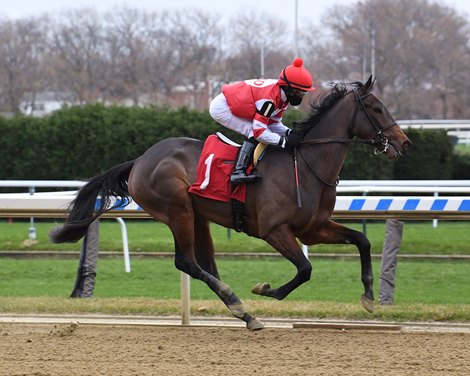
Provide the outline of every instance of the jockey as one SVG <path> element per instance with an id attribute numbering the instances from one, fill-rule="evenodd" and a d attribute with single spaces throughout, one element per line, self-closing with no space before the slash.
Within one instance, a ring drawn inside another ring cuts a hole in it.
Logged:
<path id="1" fill-rule="evenodd" d="M 212 100 L 209 111 L 213 119 L 222 125 L 247 137 L 240 149 L 230 181 L 233 185 L 252 182 L 258 180 L 261 176 L 257 174 L 247 175 L 246 170 L 251 163 L 254 149 L 259 142 L 284 148 L 291 148 L 300 144 L 300 136 L 282 123 L 283 114 L 289 104 L 299 106 L 307 91 L 312 91 L 312 77 L 308 70 L 304 68 L 302 59 L 296 58 L 293 63 L 282 70 L 278 79 L 255 79 L 223 85 L 222 92 Z"/>

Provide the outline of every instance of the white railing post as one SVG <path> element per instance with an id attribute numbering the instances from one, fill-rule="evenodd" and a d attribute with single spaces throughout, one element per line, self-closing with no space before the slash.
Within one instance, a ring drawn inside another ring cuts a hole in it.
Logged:
<path id="1" fill-rule="evenodd" d="M 437 219 L 433 219 L 433 228 L 437 228 L 438 226 L 438 221 Z M 434 192 L 434 197 L 438 197 L 439 195 L 439 193 L 438 192 Z"/>
<path id="2" fill-rule="evenodd" d="M 34 223 L 34 217 L 30 217 L 30 225 L 28 233 L 28 236 L 30 240 L 35 240 L 37 236 L 36 235 L 36 231 Z M 29 189 L 29 194 L 34 196 L 35 188 L 34 186 L 30 186 Z"/>
<path id="3" fill-rule="evenodd" d="M 122 240 L 123 244 L 123 252 L 124 258 L 125 270 L 128 274 L 131 271 L 130 260 L 128 241 L 127 230 L 126 224 L 122 218 L 118 217 L 119 218 L 116 218 L 121 227 Z"/>
<path id="4" fill-rule="evenodd" d="M 182 325 L 190 325 L 190 276 L 184 272 L 180 272 L 181 286 L 181 313 Z"/>

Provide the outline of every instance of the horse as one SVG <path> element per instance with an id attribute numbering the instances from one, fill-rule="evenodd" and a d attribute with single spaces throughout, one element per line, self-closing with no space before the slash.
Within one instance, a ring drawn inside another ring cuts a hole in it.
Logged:
<path id="1" fill-rule="evenodd" d="M 257 166 L 262 177 L 261 181 L 246 185 L 245 232 L 250 236 L 263 239 L 296 267 L 295 277 L 278 287 L 272 287 L 267 283 L 259 283 L 251 291 L 256 294 L 281 300 L 311 277 L 312 265 L 302 251 L 300 242 L 306 245 L 325 244 L 354 244 L 360 253 L 361 277 L 364 290 L 360 300 L 364 308 L 371 313 L 374 309 L 373 276 L 371 262 L 370 243 L 364 234 L 337 223 L 330 219 L 334 209 L 338 177 L 349 147 L 352 143 L 365 143 L 375 147 L 375 154 L 384 153 L 390 161 L 407 153 L 411 143 L 382 102 L 373 92 L 374 81 L 371 76 L 366 82 L 338 83 L 327 90 L 312 107 L 310 114 L 293 128 L 303 135 L 301 144 L 291 151 L 269 146 Z M 155 219 L 167 225 L 174 238 L 174 262 L 177 269 L 203 282 L 221 299 L 233 316 L 244 321 L 249 330 L 258 330 L 264 327 L 261 321 L 246 312 L 243 304 L 231 287 L 221 281 L 215 259 L 214 246 L 210 231 L 210 222 L 229 228 L 233 228 L 231 203 L 201 197 L 187 192 L 196 179 L 198 161 L 204 141 L 181 137 L 162 139 L 138 158 L 117 165 L 91 179 L 81 188 L 73 201 L 64 225 L 51 230 L 50 237 L 53 242 L 76 242 L 84 236 L 89 225 L 101 215 L 116 206 L 116 200 L 133 200 Z"/>

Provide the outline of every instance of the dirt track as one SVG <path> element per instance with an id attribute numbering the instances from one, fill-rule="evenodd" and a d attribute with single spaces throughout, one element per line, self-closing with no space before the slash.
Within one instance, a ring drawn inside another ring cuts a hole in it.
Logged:
<path id="1" fill-rule="evenodd" d="M 310 329 L 278 329 L 270 328 L 257 332 L 250 332 L 244 328 L 222 327 L 182 327 L 107 325 L 0 323 L 0 375 L 51 375 L 55 376 L 90 375 L 162 375 L 166 376 L 207 375 L 233 376 L 242 375 L 355 375 L 470 375 L 470 333 L 412 333 L 408 332 Z"/>

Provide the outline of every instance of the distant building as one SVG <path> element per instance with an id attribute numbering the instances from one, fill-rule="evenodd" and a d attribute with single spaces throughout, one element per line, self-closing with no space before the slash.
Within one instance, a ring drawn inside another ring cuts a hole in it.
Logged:
<path id="1" fill-rule="evenodd" d="M 71 96 L 64 93 L 58 93 L 50 91 L 44 91 L 46 92 L 31 93 L 27 93 L 24 98 L 20 105 L 20 109 L 22 113 L 28 115 L 32 116 L 41 117 L 51 114 L 52 112 L 60 109 L 67 105 L 71 105 L 72 101 L 70 99 Z"/>
<path id="2" fill-rule="evenodd" d="M 171 94 L 171 100 L 176 103 L 178 107 L 186 107 L 190 109 L 201 110 L 208 110 L 211 98 L 211 90 L 210 86 L 208 82 L 200 82 L 196 85 L 189 85 L 185 86 L 181 85 L 174 87 Z"/>
<path id="3" fill-rule="evenodd" d="M 165 94 L 161 92 L 153 93 L 139 94 L 136 99 L 128 98 L 103 98 L 96 100 L 106 105 L 119 105 L 128 107 L 136 105 L 141 106 L 147 106 L 151 105 L 160 106 L 167 106 L 173 108 L 187 107 L 192 110 L 198 110 L 203 111 L 208 110 L 211 98 L 220 92 L 221 83 L 217 81 L 209 81 L 200 82 L 195 85 L 181 85 L 173 87 L 170 94 Z M 27 93 L 20 104 L 20 110 L 22 114 L 38 117 L 43 117 L 49 115 L 53 112 L 62 108 L 65 106 L 78 105 L 73 99 L 73 94 L 69 93 L 48 91 L 33 93 Z"/>

